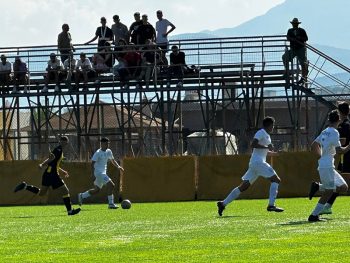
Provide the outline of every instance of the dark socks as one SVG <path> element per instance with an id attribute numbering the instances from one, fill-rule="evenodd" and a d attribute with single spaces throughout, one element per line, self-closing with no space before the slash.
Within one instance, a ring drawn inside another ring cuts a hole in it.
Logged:
<path id="1" fill-rule="evenodd" d="M 68 195 L 63 196 L 63 200 L 66 208 L 68 212 L 72 210 L 71 202 L 69 193 Z"/>
<path id="2" fill-rule="evenodd" d="M 35 194 L 38 194 L 40 190 L 38 187 L 31 185 L 27 185 L 25 189 L 28 191 L 29 191 Z"/>
<path id="3" fill-rule="evenodd" d="M 335 192 L 333 192 L 332 196 L 328 199 L 327 203 L 331 205 L 333 205 L 333 204 L 338 196 L 339 196 L 339 193 Z"/>

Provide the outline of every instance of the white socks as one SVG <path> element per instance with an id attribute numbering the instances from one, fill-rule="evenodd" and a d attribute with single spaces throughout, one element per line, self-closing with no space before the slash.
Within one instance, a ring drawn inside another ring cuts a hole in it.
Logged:
<path id="1" fill-rule="evenodd" d="M 318 216 L 320 212 L 324 209 L 324 204 L 317 203 L 317 204 L 313 212 L 312 213 L 313 216 Z"/>
<path id="2" fill-rule="evenodd" d="M 269 206 L 273 206 L 275 205 L 275 201 L 277 196 L 279 184 L 275 182 L 272 182 L 270 186 L 269 195 Z"/>
<path id="3" fill-rule="evenodd" d="M 85 199 L 91 196 L 92 195 L 88 192 L 90 191 L 85 191 L 87 192 L 82 193 L 82 198 Z"/>
<path id="4" fill-rule="evenodd" d="M 241 192 L 237 186 L 236 188 L 234 188 L 231 192 L 226 198 L 223 202 L 223 203 L 225 206 L 234 200 L 238 198 Z"/>
<path id="5" fill-rule="evenodd" d="M 113 195 L 108 195 L 108 203 L 110 204 L 114 204 L 114 195 L 112 194 Z"/>

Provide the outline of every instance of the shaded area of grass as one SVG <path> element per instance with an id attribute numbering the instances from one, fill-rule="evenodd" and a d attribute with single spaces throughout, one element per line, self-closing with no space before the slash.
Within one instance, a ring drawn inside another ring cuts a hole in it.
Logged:
<path id="1" fill-rule="evenodd" d="M 287 210 L 282 213 L 266 213 L 267 200 L 239 200 L 227 207 L 222 218 L 217 216 L 216 202 L 147 203 L 134 205 L 130 210 L 108 210 L 106 205 L 83 205 L 81 214 L 71 217 L 66 216 L 64 206 L 0 207 L 0 222 L 1 244 L 0 257 L 3 262 L 95 262 L 161 262 L 306 262 L 350 262 L 349 246 L 350 215 L 348 210 L 350 197 L 340 197 L 335 204 L 333 216 L 326 216 L 328 222 L 308 223 L 307 218 L 317 201 L 302 199 L 279 199 L 278 204 Z"/>

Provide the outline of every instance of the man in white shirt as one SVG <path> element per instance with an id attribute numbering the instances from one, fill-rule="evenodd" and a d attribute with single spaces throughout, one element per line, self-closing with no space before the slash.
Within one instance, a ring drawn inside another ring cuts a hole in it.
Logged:
<path id="1" fill-rule="evenodd" d="M 64 61 L 63 66 L 64 68 L 62 73 L 64 78 L 66 79 L 66 87 L 67 85 L 70 89 L 72 77 L 75 78 L 75 71 L 77 63 L 73 56 L 73 53 L 70 53 L 67 59 Z"/>
<path id="2" fill-rule="evenodd" d="M 161 10 L 158 10 L 156 14 L 157 14 L 158 21 L 156 23 L 156 42 L 159 47 L 166 53 L 168 48 L 168 37 L 167 39 L 168 34 L 172 32 L 176 27 L 170 22 L 166 19 L 163 19 L 163 14 Z M 168 27 L 170 26 L 170 28 L 168 31 Z"/>
<path id="3" fill-rule="evenodd" d="M 7 88 L 8 91 L 9 89 L 9 85 L 11 81 L 11 77 L 12 65 L 8 60 L 7 62 L 7 57 L 3 54 L 2 56 L 1 54 L 0 71 L 0 85 L 1 85 L 3 89 L 5 85 Z"/>
<path id="4" fill-rule="evenodd" d="M 101 190 L 105 184 L 107 188 L 108 202 L 108 209 L 115 209 L 119 207 L 114 203 L 114 197 L 113 192 L 115 185 L 111 178 L 107 174 L 107 164 L 109 160 L 114 166 L 123 171 L 125 170 L 118 164 L 118 162 L 114 159 L 112 151 L 109 148 L 109 138 L 103 138 L 100 140 L 101 144 L 101 148 L 96 151 L 93 156 L 91 165 L 92 169 L 92 177 L 95 178 L 94 183 L 95 187 L 82 193 L 79 193 L 78 196 L 79 205 L 82 205 L 84 199 L 96 194 Z"/>
<path id="5" fill-rule="evenodd" d="M 50 60 L 48 61 L 46 70 L 47 72 L 45 76 L 45 85 L 43 89 L 42 88 L 42 92 L 47 92 L 48 90 L 48 86 L 49 82 L 53 80 L 56 84 L 55 88 L 55 92 L 58 92 L 59 90 L 59 84 L 62 77 L 61 70 L 63 69 L 63 65 L 61 61 L 57 58 L 55 53 L 51 53 L 50 56 Z"/>
<path id="6" fill-rule="evenodd" d="M 274 170 L 266 161 L 266 155 L 275 156 L 279 153 L 273 151 L 273 146 L 271 142 L 271 138 L 269 134 L 273 131 L 275 121 L 273 117 L 265 117 L 263 121 L 263 128 L 256 132 L 251 147 L 253 148 L 253 152 L 250 159 L 249 166 L 248 170 L 242 178 L 242 183 L 238 187 L 234 188 L 228 196 L 222 201 L 217 202 L 218 212 L 219 216 L 221 216 L 226 206 L 234 200 L 238 198 L 242 191 L 246 191 L 255 181 L 259 176 L 261 176 L 271 181 L 271 184 L 269 194 L 269 203 L 267 207 L 267 211 L 282 212 L 285 210 L 275 206 L 275 201 L 277 196 L 279 184 L 281 181 L 280 179 Z"/>
<path id="7" fill-rule="evenodd" d="M 322 194 L 315 208 L 307 220 L 310 222 L 324 221 L 319 216 L 323 210 L 327 201 L 334 192 L 346 192 L 348 189 L 348 185 L 339 173 L 335 169 L 334 160 L 334 156 L 336 153 L 341 154 L 347 153 L 350 149 L 350 143 L 345 147 L 341 147 L 340 137 L 337 128 L 340 122 L 340 117 L 337 110 L 332 110 L 328 116 L 329 126 L 324 130 L 321 133 L 313 142 L 311 146 L 312 151 L 316 153 L 320 157 L 318 161 L 318 170 L 320 177 L 321 184 L 312 183 L 309 195 L 310 200 L 319 189 L 322 193 Z"/>
<path id="8" fill-rule="evenodd" d="M 87 90 L 87 87 L 88 79 L 93 77 L 95 76 L 95 72 L 93 70 L 92 65 L 89 59 L 86 58 L 86 54 L 85 53 L 81 53 L 80 56 L 80 61 L 79 59 L 76 66 L 76 70 L 75 81 L 77 86 L 78 86 L 82 77 L 83 77 L 83 80 L 84 86 L 83 90 Z"/>

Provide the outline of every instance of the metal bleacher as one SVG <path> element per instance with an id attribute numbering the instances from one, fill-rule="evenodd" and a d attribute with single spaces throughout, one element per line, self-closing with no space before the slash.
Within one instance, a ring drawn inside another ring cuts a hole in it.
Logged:
<path id="1" fill-rule="evenodd" d="M 219 154 L 215 149 L 215 136 L 211 136 L 211 132 L 218 129 L 235 134 L 238 139 L 259 127 L 261 119 L 269 106 L 279 102 L 288 109 L 287 114 L 289 121 L 276 129 L 289 138 L 293 150 L 306 146 L 296 136 L 314 137 L 308 129 L 301 111 L 307 111 L 312 108 L 318 115 L 315 121 L 316 130 L 324 126 L 325 112 L 318 108 L 331 109 L 336 107 L 336 101 L 349 99 L 350 69 L 311 46 L 307 44 L 309 64 L 308 81 L 306 85 L 298 85 L 300 71 L 296 61 L 291 62 L 286 79 L 281 58 L 289 44 L 284 35 L 265 36 L 200 39 L 172 40 L 170 45 L 178 45 L 185 52 L 187 65 L 194 65 L 199 71 L 185 74 L 182 86 L 177 86 L 177 80 L 173 79 L 168 87 L 166 73 L 155 69 L 149 88 L 137 88 L 135 79 L 129 79 L 129 89 L 122 88 L 118 76 L 111 71 L 89 81 L 87 90 L 71 89 L 76 84 L 61 82 L 59 92 L 54 92 L 54 84 L 50 84 L 48 92 L 42 93 L 46 65 L 51 52 L 59 54 L 56 46 L 18 47 L 0 48 L 0 53 L 7 55 L 9 61 L 13 62 L 15 56 L 21 56 L 29 67 L 28 93 L 1 93 L 2 128 L 0 138 L 0 147 L 5 159 L 35 159 L 47 150 L 47 146 L 54 142 L 60 134 L 67 134 L 71 137 L 73 154 L 69 158 L 73 160 L 86 160 L 96 145 L 98 136 L 109 136 L 117 149 L 117 155 L 124 156 L 182 155 L 186 150 L 185 116 L 195 113 L 193 119 L 186 122 L 194 123 L 208 134 L 208 139 L 214 147 L 208 154 Z M 78 58 L 80 52 L 85 52 L 90 58 L 96 50 L 96 45 L 76 45 L 75 57 Z"/>

